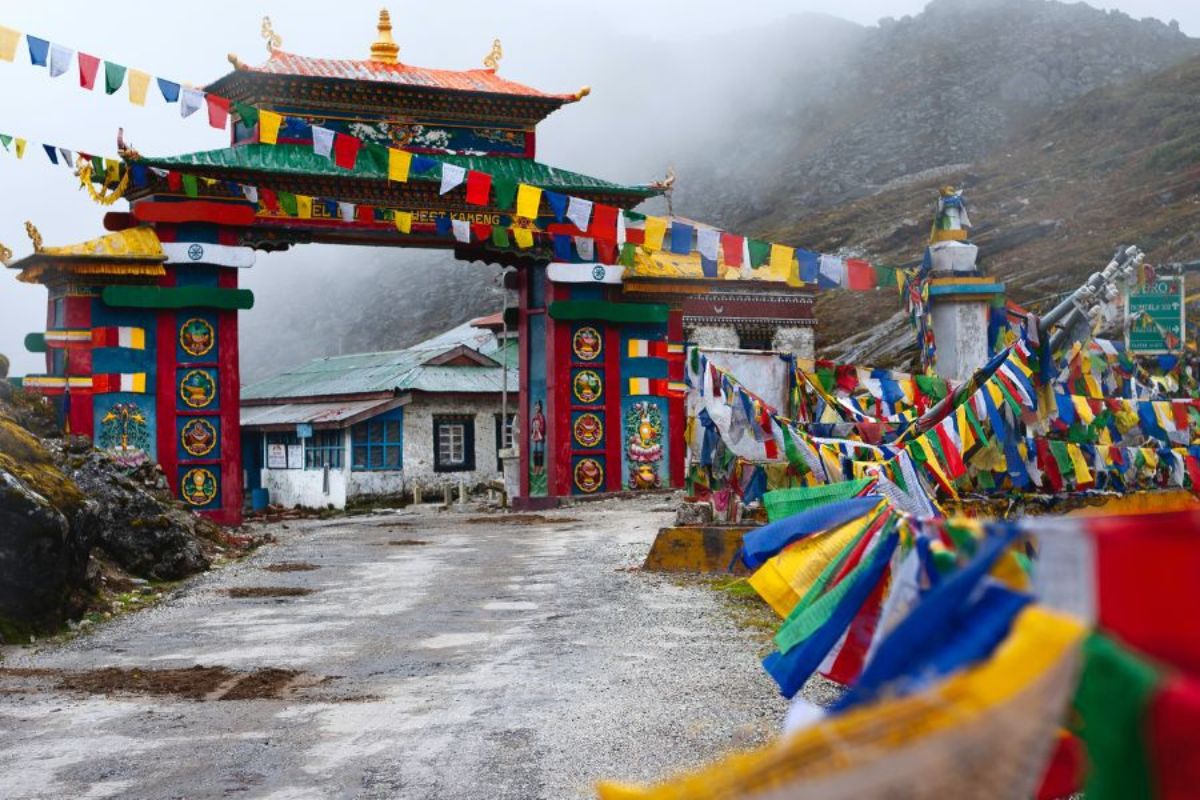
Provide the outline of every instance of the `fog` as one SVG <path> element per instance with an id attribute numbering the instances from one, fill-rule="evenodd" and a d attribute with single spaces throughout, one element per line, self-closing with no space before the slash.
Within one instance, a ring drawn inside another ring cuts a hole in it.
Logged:
<path id="1" fill-rule="evenodd" d="M 873 25 L 880 17 L 919 13 L 924 0 L 868 0 L 864 2 L 760 0 L 750 3 L 687 1 L 540 2 L 513 0 L 506 3 L 393 2 L 394 35 L 406 63 L 461 70 L 478 66 L 496 36 L 503 40 L 502 76 L 549 91 L 568 92 L 588 84 L 592 95 L 553 114 L 538 130 L 539 161 L 614 180 L 640 182 L 661 177 L 666 169 L 771 109 L 772 89 L 830 53 L 803 35 L 814 14 L 834 15 L 855 25 Z M 380 1 L 343 0 L 330 4 L 287 2 L 130 2 L 103 7 L 64 0 L 10 3 L 0 12 L 0 24 L 175 80 L 202 85 L 229 71 L 227 52 L 255 65 L 267 57 L 259 31 L 261 16 L 270 15 L 286 51 L 329 57 L 366 58 Z M 49 164 L 39 143 L 114 156 L 117 127 L 144 154 L 162 154 L 225 147 L 226 135 L 208 128 L 202 112 L 182 121 L 152 87 L 146 108 L 130 106 L 124 88 L 112 97 L 78 88 L 75 69 L 52 81 L 45 69 L 30 67 L 23 41 L 15 63 L 0 62 L 0 132 L 31 140 L 23 161 L 0 152 L 0 240 L 19 258 L 31 252 L 23 221 L 32 219 L 48 245 L 70 244 L 102 234 L 103 208 L 91 203 L 67 168 Z M 415 283 L 443 268 L 453 277 L 467 265 L 446 266 L 446 259 L 402 251 L 310 246 L 261 258 L 242 280 L 260 300 L 242 319 L 248 372 L 259 374 L 306 355 L 359 348 L 353 337 L 322 343 L 320 322 L 291 313 L 293 297 L 327 297 L 331 314 L 357 317 L 352 295 L 327 288 L 371 284 L 386 270 L 399 270 Z M 0 277 L 0 351 L 11 358 L 13 375 L 43 371 L 42 357 L 24 352 L 24 334 L 45 329 L 45 289 L 21 284 L 10 271 Z M 1200 35 L 1200 5 L 1192 0 L 1131 0 L 1093 5 L 1118 8 L 1132 16 L 1176 19 L 1187 34 Z M 397 347 L 409 343 L 402 311 L 387 334 Z M 413 299 L 399 294 L 391 300 L 399 310 Z M 494 301 L 485 294 L 478 299 L 481 308 Z"/>

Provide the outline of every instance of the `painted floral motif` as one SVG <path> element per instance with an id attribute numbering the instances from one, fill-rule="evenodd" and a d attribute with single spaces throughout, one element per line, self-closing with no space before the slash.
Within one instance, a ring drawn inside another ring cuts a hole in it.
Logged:
<path id="1" fill-rule="evenodd" d="M 592 370 L 583 370 L 575 375 L 573 382 L 573 392 L 578 401 L 586 404 L 596 402 L 602 394 L 602 382 L 598 373 Z"/>
<path id="2" fill-rule="evenodd" d="M 590 448 L 598 446 L 602 442 L 604 433 L 602 420 L 595 414 L 585 413 L 577 418 L 573 426 L 573 435 L 575 440 L 581 447 Z"/>
<path id="3" fill-rule="evenodd" d="M 119 462 L 128 466 L 136 466 L 149 460 L 150 434 L 146 415 L 136 403 L 116 403 L 101 417 L 97 440 L 99 448 L 111 452 Z"/>
<path id="4" fill-rule="evenodd" d="M 215 342 L 215 334 L 211 324 L 206 320 L 199 318 L 191 318 L 181 326 L 179 337 L 180 346 L 187 354 L 193 357 L 200 357 L 210 352 Z"/>
<path id="5" fill-rule="evenodd" d="M 602 466 L 595 458 L 584 458 L 577 463 L 574 472 L 575 485 L 584 493 L 594 493 L 602 487 L 604 479 L 604 471 Z"/>
<path id="6" fill-rule="evenodd" d="M 192 468 L 185 473 L 182 480 L 181 493 L 185 501 L 194 506 L 206 506 L 215 499 L 217 491 L 217 479 L 214 473 L 206 468 Z"/>
<path id="7" fill-rule="evenodd" d="M 216 445 L 217 439 L 216 430 L 211 423 L 203 419 L 191 419 L 181 429 L 181 444 L 186 453 L 194 457 L 202 457 L 212 452 Z"/>
<path id="8" fill-rule="evenodd" d="M 573 339 L 573 351 L 576 357 L 583 361 L 593 361 L 600 356 L 602 348 L 602 339 L 596 328 L 590 326 L 581 328 L 575 332 Z"/>
<path id="9" fill-rule="evenodd" d="M 630 465 L 629 486 L 635 489 L 652 489 L 661 487 L 661 477 L 657 468 L 663 457 L 662 437 L 663 433 L 663 423 L 661 411 L 658 405 L 649 401 L 644 401 L 633 404 L 625 414 L 624 427 L 626 450 Z"/>
<path id="10" fill-rule="evenodd" d="M 205 370 L 191 370 L 184 375 L 180 383 L 180 395 L 186 405 L 192 408 L 202 408 L 211 404 L 215 398 L 216 388 L 214 378 Z"/>

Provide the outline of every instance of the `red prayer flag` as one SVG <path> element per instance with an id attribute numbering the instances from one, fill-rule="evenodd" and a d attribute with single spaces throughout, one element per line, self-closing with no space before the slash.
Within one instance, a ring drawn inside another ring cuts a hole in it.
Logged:
<path id="1" fill-rule="evenodd" d="M 80 86 L 91 91 L 94 87 L 100 61 L 97 57 L 89 55 L 80 51 L 77 53 L 80 79 Z"/>
<path id="2" fill-rule="evenodd" d="M 1200 783 L 1200 759 L 1194 757 L 1200 745 L 1200 682 L 1190 676 L 1177 675 L 1170 678 L 1151 701 L 1147 712 L 1149 733 L 1149 750 L 1156 794 L 1162 800 L 1184 800 L 1195 797 L 1197 787 Z"/>
<path id="3" fill-rule="evenodd" d="M 367 205 L 358 205 L 355 212 L 357 220 L 361 222 L 374 222 L 375 218 L 374 207 Z"/>
<path id="4" fill-rule="evenodd" d="M 618 208 L 604 204 L 596 203 L 593 206 L 591 219 L 588 230 L 588 235 L 599 243 L 605 242 L 616 243 L 617 229 L 616 225 Z"/>
<path id="5" fill-rule="evenodd" d="M 595 239 L 595 251 L 597 259 L 600 263 L 607 264 L 615 264 L 617 260 L 617 249 L 615 240 Z"/>
<path id="6" fill-rule="evenodd" d="M 206 100 L 208 111 L 208 118 L 211 126 L 218 129 L 225 129 L 228 119 L 231 102 L 228 98 L 221 97 L 210 93 L 206 95 Z"/>
<path id="7" fill-rule="evenodd" d="M 492 225 L 485 223 L 472 223 L 470 226 L 472 239 L 476 241 L 489 241 L 492 231 Z"/>
<path id="8" fill-rule="evenodd" d="M 466 181 L 466 200 L 468 204 L 484 206 L 488 205 L 492 181 L 491 175 L 473 170 L 468 170 Z"/>
<path id="9" fill-rule="evenodd" d="M 743 261 L 744 237 L 728 233 L 721 233 L 721 244 L 724 257 L 724 262 L 727 267 L 742 267 Z"/>
<path id="10" fill-rule="evenodd" d="M 357 157 L 362 144 L 361 139 L 336 132 L 333 146 L 335 163 L 341 168 L 351 170 L 355 168 Z"/>
<path id="11" fill-rule="evenodd" d="M 273 190 L 265 188 L 259 188 L 259 197 L 264 207 L 271 211 L 277 211 L 279 207 L 277 195 Z"/>
<path id="12" fill-rule="evenodd" d="M 875 288 L 877 284 L 875 271 L 871 264 L 861 259 L 848 259 L 845 261 L 848 290 L 863 291 Z"/>
<path id="13" fill-rule="evenodd" d="M 168 188 L 173 192 L 181 191 L 182 187 L 182 176 L 177 172 L 172 170 L 167 172 L 167 180 Z"/>

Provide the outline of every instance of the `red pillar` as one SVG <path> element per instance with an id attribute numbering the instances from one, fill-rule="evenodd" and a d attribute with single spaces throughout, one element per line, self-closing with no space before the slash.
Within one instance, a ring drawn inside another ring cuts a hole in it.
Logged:
<path id="1" fill-rule="evenodd" d="M 670 485 L 675 488 L 682 488 L 685 484 L 684 470 L 686 446 L 685 437 L 685 398 L 672 396 L 668 400 L 669 465 Z M 679 308 L 672 308 L 668 315 L 668 342 L 682 343 L 684 338 L 683 321 L 683 311 Z M 679 360 L 669 360 L 669 379 L 675 381 L 683 381 L 684 363 Z"/>

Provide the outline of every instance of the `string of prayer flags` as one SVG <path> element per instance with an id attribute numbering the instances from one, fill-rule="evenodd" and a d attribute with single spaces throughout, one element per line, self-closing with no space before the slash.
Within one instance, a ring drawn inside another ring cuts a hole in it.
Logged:
<path id="1" fill-rule="evenodd" d="M 488 206 L 492 184 L 492 179 L 490 174 L 474 170 L 469 170 L 466 177 L 466 202 L 471 205 Z"/>
<path id="2" fill-rule="evenodd" d="M 446 163 L 442 163 L 441 178 L 439 193 L 444 195 L 456 188 L 463 183 L 466 177 L 466 169 L 462 166 Z"/>
<path id="3" fill-rule="evenodd" d="M 21 34 L 17 31 L 0 25 L 0 60 L 13 62 L 18 48 Z"/>
<path id="4" fill-rule="evenodd" d="M 530 220 L 536 220 L 538 216 L 540 203 L 542 195 L 542 188 L 523 183 L 518 185 L 516 216 Z"/>

